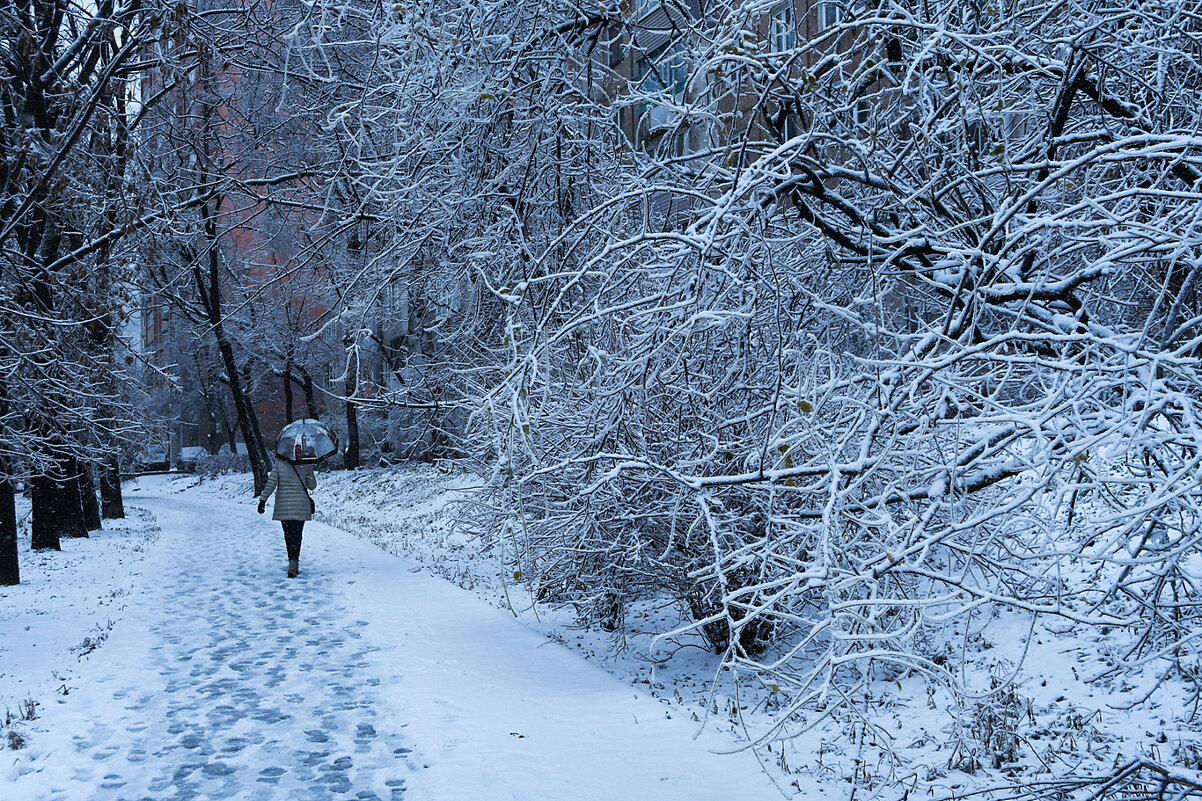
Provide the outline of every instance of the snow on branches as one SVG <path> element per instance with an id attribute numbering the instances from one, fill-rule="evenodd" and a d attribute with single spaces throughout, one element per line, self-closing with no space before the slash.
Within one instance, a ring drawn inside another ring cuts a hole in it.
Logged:
<path id="1" fill-rule="evenodd" d="M 1202 189 L 1197 20 L 1178 4 L 887 2 L 844 7 L 820 23 L 809 17 L 776 36 L 768 3 L 738 3 L 666 26 L 658 49 L 643 46 L 651 35 L 616 27 L 612 35 L 645 65 L 615 100 L 642 126 L 616 185 L 520 267 L 498 258 L 483 271 L 504 290 L 506 364 L 481 413 L 498 466 L 499 529 L 542 597 L 575 603 L 585 618 L 616 626 L 629 600 L 668 591 L 692 612 L 693 624 L 734 669 L 759 672 L 791 688 L 797 709 L 843 705 L 846 689 L 882 672 L 922 671 L 955 688 L 962 678 L 945 666 L 948 623 L 1001 612 L 1124 633 L 1114 671 L 1198 660 L 1200 407 L 1198 270 Z"/>

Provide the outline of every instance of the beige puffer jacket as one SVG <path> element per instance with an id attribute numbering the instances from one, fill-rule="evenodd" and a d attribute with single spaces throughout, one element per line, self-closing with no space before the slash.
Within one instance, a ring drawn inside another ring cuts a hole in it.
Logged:
<path id="1" fill-rule="evenodd" d="M 313 467 L 309 465 L 295 465 L 283 459 L 277 459 L 264 489 L 258 500 L 264 504 L 274 491 L 276 495 L 272 518 L 277 521 L 288 520 L 308 521 L 312 519 L 311 506 L 305 488 L 315 489 L 317 485 Z"/>

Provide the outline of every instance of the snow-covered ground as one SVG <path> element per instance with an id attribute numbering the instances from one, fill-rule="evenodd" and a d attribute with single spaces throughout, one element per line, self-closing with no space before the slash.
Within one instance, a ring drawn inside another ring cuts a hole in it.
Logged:
<path id="1" fill-rule="evenodd" d="M 778 794 L 750 752 L 718 757 L 737 743 L 714 729 L 703 732 L 668 706 L 621 682 L 461 589 L 334 527 L 316 521 L 306 529 L 301 578 L 286 580 L 279 525 L 230 500 L 177 489 L 164 480 L 144 480 L 127 502 L 152 514 L 162 532 L 133 569 L 111 541 L 122 535 L 115 529 L 96 538 L 87 558 L 96 573 L 133 575 L 120 607 L 114 606 L 108 639 L 64 679 L 64 692 L 45 696 L 45 682 L 0 680 L 4 694 L 43 692 L 36 719 L 19 724 L 26 745 L 6 752 L 0 771 L 6 801 L 33 799 L 329 799 L 657 799 L 689 801 L 773 798 Z M 51 614 L 72 618 L 79 603 L 62 603 L 34 564 L 31 582 L 5 593 L 11 607 L 43 602 Z M 14 616 L 3 619 L 0 661 L 7 664 L 14 646 L 32 650 L 30 638 L 11 639 Z M 72 565 L 65 565 L 53 579 L 70 584 Z M 23 665 L 34 673 L 49 667 L 34 658 Z"/>
<path id="2" fill-rule="evenodd" d="M 88 670 L 93 660 L 104 658 L 99 650 L 131 604 L 131 589 L 142 576 L 142 561 L 160 533 L 152 517 L 146 510 L 133 508 L 124 521 L 107 521 L 103 531 L 93 533 L 89 539 L 63 539 L 61 553 L 29 551 L 27 525 L 19 554 L 22 583 L 14 587 L 0 587 L 0 747 L 10 731 L 20 738 L 23 728 L 21 719 L 38 713 L 52 699 L 70 690 L 75 676 Z M 29 502 L 19 499 L 18 515 L 27 519 Z M 5 719 L 17 722 L 6 730 Z"/>
<path id="3" fill-rule="evenodd" d="M 948 799 L 979 787 L 1101 774 L 1140 756 L 1194 770 L 1202 744 L 1183 683 L 1167 680 L 1142 704 L 1161 676 L 1153 664 L 1145 674 L 1092 682 L 1114 656 L 1105 636 L 1086 639 L 1067 627 L 991 613 L 970 630 L 954 630 L 968 680 L 981 682 L 981 702 L 957 711 L 945 691 L 918 674 L 883 677 L 871 686 L 857 717 L 823 718 L 791 739 L 744 748 L 777 724 L 788 698 L 750 677 L 714 676 L 719 659 L 693 641 L 651 651 L 651 639 L 681 620 L 670 604 L 645 603 L 629 613 L 623 633 L 579 629 L 570 610 L 534 604 L 499 557 L 457 523 L 474 483 L 472 476 L 421 466 L 319 474 L 318 521 L 307 527 L 300 580 L 287 582 L 279 526 L 254 514 L 248 475 L 153 477 L 126 486 L 135 518 L 90 540 L 66 542 L 64 554 L 24 554 L 26 585 L 0 592 L 0 696 L 17 718 L 24 700 L 36 701 L 36 719 L 12 724 L 27 745 L 0 762 L 0 775 L 25 798 L 355 797 L 464 799 L 519 798 L 739 799 L 876 797 L 893 801 L 907 792 Z M 963 771 L 983 732 L 972 725 L 1014 734 L 1014 763 Z M 1019 677 L 1011 693 L 986 697 L 988 676 Z"/>

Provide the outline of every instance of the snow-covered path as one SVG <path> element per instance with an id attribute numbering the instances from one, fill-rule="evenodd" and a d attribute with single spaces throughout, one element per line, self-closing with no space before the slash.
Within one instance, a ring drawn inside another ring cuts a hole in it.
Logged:
<path id="1" fill-rule="evenodd" d="M 279 526 L 244 505 L 138 493 L 135 501 L 153 511 L 163 529 L 126 613 L 65 698 L 46 704 L 35 747 L 21 754 L 4 799 L 397 799 L 450 801 L 595 799 L 609 801 L 750 801 L 779 797 L 751 754 L 715 755 L 734 743 L 708 730 L 694 741 L 695 723 L 671 719 L 669 710 L 439 578 L 413 572 L 409 564 L 326 525 L 307 525 L 299 579 L 287 580 Z"/>

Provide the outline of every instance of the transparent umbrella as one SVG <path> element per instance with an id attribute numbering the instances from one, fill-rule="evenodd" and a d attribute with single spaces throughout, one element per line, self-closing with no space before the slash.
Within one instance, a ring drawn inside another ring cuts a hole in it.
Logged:
<path id="1" fill-rule="evenodd" d="M 336 452 L 338 448 L 337 435 L 327 426 L 316 419 L 306 418 L 289 423 L 281 431 L 275 449 L 276 454 L 294 463 L 313 463 Z"/>

